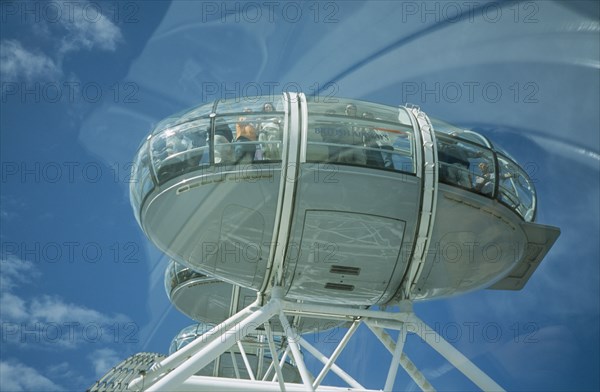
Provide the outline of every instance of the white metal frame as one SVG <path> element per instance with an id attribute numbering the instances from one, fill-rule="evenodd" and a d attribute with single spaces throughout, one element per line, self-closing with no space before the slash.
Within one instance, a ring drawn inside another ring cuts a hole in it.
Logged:
<path id="1" fill-rule="evenodd" d="M 412 259 L 410 265 L 407 278 L 403 286 L 403 299 L 408 299 L 412 298 L 412 293 L 418 281 L 427 257 L 436 214 L 438 191 L 438 173 L 437 148 L 434 130 L 430 120 L 425 113 L 421 111 L 417 106 L 409 110 L 411 114 L 415 117 L 419 132 L 416 133 L 418 146 L 416 150 L 422 152 L 421 158 L 422 162 L 417 165 L 417 176 L 421 178 L 422 183 L 421 190 L 421 207 L 418 219 L 417 237 L 415 242 Z"/>
<path id="2" fill-rule="evenodd" d="M 392 312 L 325 305 L 291 302 L 282 298 L 283 290 L 280 286 L 272 287 L 270 299 L 262 306 L 258 300 L 180 350 L 154 365 L 149 371 L 133 380 L 129 385 L 129 390 L 138 391 L 317 391 L 331 392 L 352 391 L 375 391 L 366 388 L 335 363 L 360 325 L 364 323 L 392 354 L 392 358 L 383 391 L 391 391 L 400 365 L 423 391 L 434 391 L 433 387 L 404 352 L 404 343 L 409 332 L 417 335 L 482 390 L 502 391 L 501 387 L 435 331 L 413 313 L 411 301 L 402 302 L 399 312 Z M 244 351 L 240 341 L 249 334 L 253 334 L 262 324 L 271 354 L 271 364 L 262 378 L 254 377 L 248 361 L 243 360 L 252 380 L 199 376 L 194 375 L 225 353 L 234 349 L 236 345 L 244 357 Z M 331 355 L 327 357 L 298 334 L 288 321 L 289 316 L 297 314 L 335 320 L 350 318 L 354 321 Z M 281 353 L 276 350 L 269 320 L 277 317 L 283 326 L 288 345 L 287 349 Z M 290 351 L 302 380 L 302 384 L 285 382 L 282 367 Z M 316 378 L 308 372 L 300 347 L 324 364 Z M 321 384 L 330 370 L 347 383 L 347 387 L 328 386 Z M 399 330 L 398 339 L 395 343 L 385 329 Z M 273 369 L 276 375 L 268 380 Z"/>

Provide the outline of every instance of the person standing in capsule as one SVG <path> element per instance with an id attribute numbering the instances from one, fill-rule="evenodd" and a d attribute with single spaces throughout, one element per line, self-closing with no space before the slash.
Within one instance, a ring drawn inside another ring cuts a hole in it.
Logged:
<path id="1" fill-rule="evenodd" d="M 246 116 L 240 116 L 236 125 L 236 138 L 235 140 L 236 144 L 234 148 L 234 154 L 235 164 L 244 163 L 248 163 L 253 162 L 256 151 L 257 131 L 255 125 L 250 122 Z M 249 108 L 245 108 L 243 113 L 250 113 L 253 111 Z"/>

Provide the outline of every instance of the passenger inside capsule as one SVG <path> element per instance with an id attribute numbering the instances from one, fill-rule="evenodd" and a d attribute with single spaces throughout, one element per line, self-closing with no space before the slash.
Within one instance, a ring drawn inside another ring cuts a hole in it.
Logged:
<path id="1" fill-rule="evenodd" d="M 259 143 L 255 156 L 255 160 L 281 160 L 280 145 L 282 138 L 281 126 L 279 118 L 270 114 L 274 111 L 274 105 L 270 102 L 268 102 L 263 105 L 262 110 L 263 115 L 260 119 L 258 138 Z"/>
<path id="2" fill-rule="evenodd" d="M 234 163 L 248 163 L 253 161 L 256 151 L 256 144 L 254 143 L 257 139 L 257 127 L 255 123 L 251 122 L 249 117 L 245 116 L 240 116 L 236 125 L 236 135 L 234 151 Z M 245 108 L 244 113 L 250 113 L 253 111 L 249 108 Z"/>
<path id="3" fill-rule="evenodd" d="M 466 189 L 471 189 L 473 188 L 470 170 L 471 158 L 481 157 L 481 152 L 475 151 L 459 142 L 457 132 L 452 132 L 449 134 L 450 138 L 444 138 L 438 137 L 438 157 L 440 169 L 439 176 L 442 181 L 453 185 L 457 185 Z"/>

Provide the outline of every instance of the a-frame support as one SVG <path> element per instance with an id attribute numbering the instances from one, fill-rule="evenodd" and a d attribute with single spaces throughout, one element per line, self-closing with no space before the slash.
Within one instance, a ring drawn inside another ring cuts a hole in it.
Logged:
<path id="1" fill-rule="evenodd" d="M 414 333 L 427 343 L 482 390 L 503 391 L 501 387 L 467 358 L 415 315 L 409 302 L 404 302 L 399 312 L 390 312 L 378 310 L 356 309 L 332 305 L 322 305 L 292 302 L 282 299 L 280 286 L 271 289 L 271 297 L 264 305 L 260 305 L 258 300 L 183 348 L 156 364 L 148 371 L 131 382 L 128 389 L 135 391 L 322 391 L 330 392 L 347 391 L 369 391 L 335 363 L 337 359 L 350 340 L 360 324 L 364 323 L 393 355 L 383 389 L 392 392 L 398 369 L 400 365 L 423 391 L 434 391 L 433 387 L 402 350 L 408 333 Z M 262 379 L 239 379 L 199 376 L 193 375 L 230 350 L 249 334 L 264 334 L 273 360 Z M 300 336 L 288 322 L 290 315 L 296 315 L 338 320 L 342 318 L 355 320 L 330 357 L 326 356 Z M 288 346 L 284 352 L 277 352 L 269 320 L 276 317 L 280 320 Z M 290 352 L 302 380 L 302 384 L 285 382 L 282 367 Z M 301 348 L 323 363 L 323 368 L 316 377 L 310 374 L 303 359 Z M 347 383 L 347 387 L 326 386 L 321 383 L 330 370 Z M 398 341 L 394 342 L 385 329 L 398 330 Z M 264 324 L 264 329 L 256 330 Z"/>

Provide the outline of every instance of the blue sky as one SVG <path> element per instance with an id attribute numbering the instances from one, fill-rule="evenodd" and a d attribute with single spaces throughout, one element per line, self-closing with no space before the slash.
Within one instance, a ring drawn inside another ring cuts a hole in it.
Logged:
<path id="1" fill-rule="evenodd" d="M 434 117 L 479 130 L 505 147 L 531 173 L 539 194 L 538 222 L 561 227 L 562 235 L 524 290 L 517 292 L 481 291 L 455 298 L 416 304 L 415 311 L 508 390 L 598 390 L 600 290 L 599 261 L 600 214 L 599 23 L 597 2 L 557 3 L 548 1 L 496 3 L 474 2 L 277 2 L 260 8 L 241 2 L 198 2 L 1 2 L 1 176 L 0 215 L 1 266 L 0 315 L 1 321 L 0 390 L 5 391 L 83 390 L 121 360 L 138 351 L 166 352 L 171 338 L 190 321 L 169 306 L 162 284 L 166 259 L 142 236 L 128 202 L 129 169 L 138 144 L 158 120 L 180 110 L 225 96 L 278 92 L 285 87 L 307 93 L 369 100 L 392 105 L 412 102 Z M 340 363 L 368 387 L 382 388 L 385 377 L 378 362 L 389 357 L 367 330 L 360 329 L 359 338 L 343 354 Z M 471 390 L 475 387 L 412 335 L 405 350 L 438 390 Z M 417 388 L 401 370 L 395 387 L 404 391 Z M 310 338 L 326 351 L 334 349 L 325 337 Z"/>

